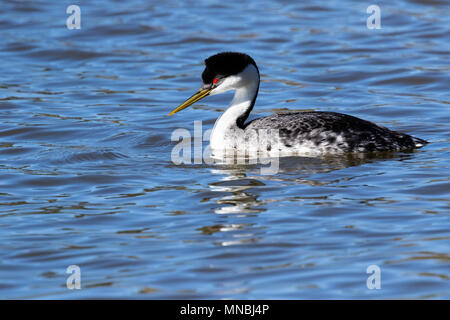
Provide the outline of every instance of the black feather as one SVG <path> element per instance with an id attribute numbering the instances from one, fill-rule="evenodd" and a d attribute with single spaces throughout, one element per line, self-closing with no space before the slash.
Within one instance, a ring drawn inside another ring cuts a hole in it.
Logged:
<path id="1" fill-rule="evenodd" d="M 204 84 L 211 84 L 214 78 L 224 78 L 231 75 L 235 75 L 243 71 L 247 65 L 252 64 L 258 69 L 254 60 L 249 56 L 247 54 L 235 52 L 222 52 L 209 57 L 205 61 L 205 69 L 202 74 L 202 79 Z"/>

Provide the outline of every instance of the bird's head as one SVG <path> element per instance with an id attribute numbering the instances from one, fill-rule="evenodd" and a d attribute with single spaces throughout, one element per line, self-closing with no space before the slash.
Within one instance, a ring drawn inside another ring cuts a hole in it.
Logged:
<path id="1" fill-rule="evenodd" d="M 209 57 L 205 61 L 205 68 L 202 74 L 202 85 L 199 91 L 193 95 L 170 113 L 168 114 L 171 115 L 184 109 L 207 96 L 218 94 L 231 90 L 235 90 L 253 84 L 256 80 L 259 85 L 259 72 L 255 62 L 249 55 L 243 53 L 233 52 L 222 52 Z"/>

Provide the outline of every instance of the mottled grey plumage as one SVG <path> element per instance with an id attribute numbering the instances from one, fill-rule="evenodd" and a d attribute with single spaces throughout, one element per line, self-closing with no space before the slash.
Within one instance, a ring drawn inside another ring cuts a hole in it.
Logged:
<path id="1" fill-rule="evenodd" d="M 403 133 L 397 132 L 356 117 L 344 114 L 333 112 L 297 112 L 278 114 L 254 120 L 245 125 L 245 131 L 249 130 L 270 129 L 278 129 L 281 143 L 287 148 L 300 149 L 304 147 L 316 149 L 319 152 L 363 152 L 384 151 L 403 150 L 412 149 L 426 145 L 426 141 Z"/>

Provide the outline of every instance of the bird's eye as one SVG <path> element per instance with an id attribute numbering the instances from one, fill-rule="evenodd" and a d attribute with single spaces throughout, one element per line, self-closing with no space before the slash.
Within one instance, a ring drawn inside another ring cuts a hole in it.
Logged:
<path id="1" fill-rule="evenodd" d="M 217 78 L 214 78 L 212 83 L 215 84 L 219 81 L 218 80 Z"/>

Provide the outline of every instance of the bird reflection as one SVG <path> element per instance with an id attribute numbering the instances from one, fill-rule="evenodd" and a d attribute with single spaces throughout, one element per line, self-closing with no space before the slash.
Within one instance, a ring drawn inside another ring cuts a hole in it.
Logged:
<path id="1" fill-rule="evenodd" d="M 261 164 L 241 164 L 233 165 L 219 160 L 211 167 L 210 172 L 219 179 L 209 184 L 210 190 L 219 195 L 213 202 L 219 205 L 213 209 L 215 214 L 222 215 L 227 223 L 215 224 L 198 228 L 204 235 L 211 235 L 217 233 L 230 234 L 216 243 L 220 246 L 241 244 L 256 241 L 263 236 L 262 231 L 265 227 L 261 227 L 258 215 L 267 210 L 267 204 L 273 200 L 261 199 L 264 192 L 269 188 L 273 188 L 274 182 L 281 188 L 286 188 L 286 185 L 301 184 L 311 186 L 326 185 L 332 183 L 344 182 L 350 178 L 345 176 L 336 180 L 336 177 L 328 179 L 322 175 L 316 178 L 314 174 L 326 173 L 350 167 L 358 166 L 369 163 L 391 159 L 403 161 L 412 157 L 411 153 L 373 153 L 369 154 L 350 154 L 338 156 L 316 157 L 312 158 L 306 157 L 285 157 L 279 159 L 279 169 L 276 174 L 266 175 L 260 173 Z"/>
<path id="2" fill-rule="evenodd" d="M 228 193 L 228 195 L 223 196 L 219 199 L 215 203 L 223 205 L 216 209 L 214 213 L 221 214 L 233 213 L 238 214 L 250 214 L 265 211 L 265 209 L 260 206 L 264 203 L 258 199 L 257 192 L 250 190 L 259 187 L 264 186 L 264 183 L 260 182 L 259 180 L 246 178 L 246 174 L 244 168 L 239 169 L 227 170 L 220 169 L 212 171 L 218 174 L 228 174 L 220 181 L 209 184 L 211 190 L 215 192 Z"/>

